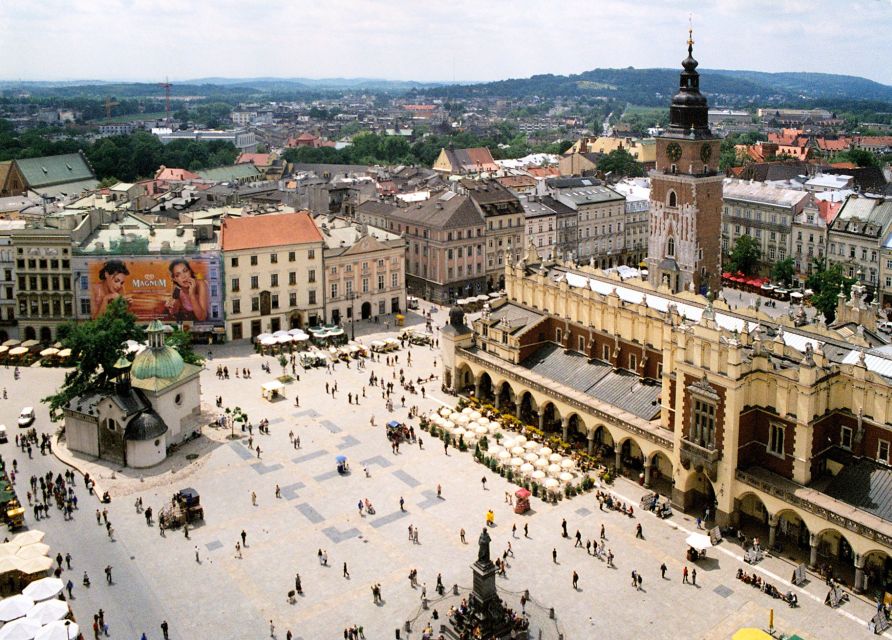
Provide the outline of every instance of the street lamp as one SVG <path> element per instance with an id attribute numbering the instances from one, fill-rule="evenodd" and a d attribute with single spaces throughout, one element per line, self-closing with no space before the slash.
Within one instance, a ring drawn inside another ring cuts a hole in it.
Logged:
<path id="1" fill-rule="evenodd" d="M 356 296 L 355 292 L 351 291 L 348 294 L 348 300 L 350 301 L 351 317 L 351 340 L 355 340 L 355 307 L 354 303 Z"/>

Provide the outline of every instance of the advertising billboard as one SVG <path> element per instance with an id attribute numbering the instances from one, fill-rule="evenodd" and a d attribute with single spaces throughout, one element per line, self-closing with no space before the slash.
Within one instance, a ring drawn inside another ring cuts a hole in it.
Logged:
<path id="1" fill-rule="evenodd" d="M 103 313 L 110 301 L 124 297 L 130 310 L 141 323 L 156 319 L 181 324 L 185 330 L 208 331 L 223 325 L 220 256 L 216 253 L 203 255 L 162 257 L 156 256 L 105 256 L 87 259 L 86 270 L 89 285 L 91 317 L 95 318 Z"/>

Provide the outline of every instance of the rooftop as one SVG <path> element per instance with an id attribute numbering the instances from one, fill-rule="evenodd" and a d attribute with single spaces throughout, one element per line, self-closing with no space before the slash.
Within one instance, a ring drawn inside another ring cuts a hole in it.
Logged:
<path id="1" fill-rule="evenodd" d="M 771 205 L 781 207 L 793 207 L 809 197 L 809 194 L 802 191 L 775 187 L 763 184 L 765 183 L 725 179 L 723 190 L 723 196 L 725 200 L 738 200 Z"/>
<path id="2" fill-rule="evenodd" d="M 237 218 L 224 218 L 221 227 L 221 246 L 223 251 L 232 251 L 301 244 L 322 243 L 322 236 L 308 213 L 271 214 L 248 216 Z"/>

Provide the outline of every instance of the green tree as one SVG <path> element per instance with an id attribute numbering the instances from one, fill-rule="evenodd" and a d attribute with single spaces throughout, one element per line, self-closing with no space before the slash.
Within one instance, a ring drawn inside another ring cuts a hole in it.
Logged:
<path id="1" fill-rule="evenodd" d="M 612 151 L 599 161 L 597 167 L 599 171 L 616 175 L 632 177 L 644 176 L 644 168 L 626 149 L 617 149 Z"/>
<path id="2" fill-rule="evenodd" d="M 191 333 L 175 328 L 172 332 L 166 336 L 165 344 L 175 349 L 180 355 L 186 363 L 201 366 L 205 362 L 199 355 L 195 353 L 192 347 L 192 340 Z"/>
<path id="3" fill-rule="evenodd" d="M 773 281 L 789 286 L 792 283 L 795 272 L 795 266 L 793 258 L 787 258 L 777 262 L 772 266 L 771 275 Z"/>
<path id="4" fill-rule="evenodd" d="M 732 272 L 741 272 L 748 276 L 756 273 L 761 257 L 761 250 L 759 245 L 754 238 L 748 235 L 743 235 L 736 240 L 730 255 L 729 266 Z"/>
<path id="5" fill-rule="evenodd" d="M 826 261 L 822 259 L 816 259 L 813 264 L 813 271 L 806 281 L 806 286 L 814 292 L 811 302 L 825 317 L 825 321 L 829 324 L 835 319 L 838 297 L 840 291 L 845 296 L 849 295 L 850 290 L 855 280 L 844 275 L 842 265 L 837 263 L 828 267 Z"/>
<path id="6" fill-rule="evenodd" d="M 117 298 L 108 305 L 106 311 L 96 319 L 84 322 L 69 321 L 59 328 L 60 339 L 64 347 L 71 349 L 73 361 L 78 363 L 76 368 L 66 374 L 64 381 L 58 392 L 41 400 L 49 405 L 51 420 L 56 421 L 62 417 L 62 409 L 74 398 L 87 394 L 111 392 L 113 386 L 114 363 L 124 354 L 123 345 L 128 340 L 143 341 L 145 331 L 136 324 L 136 319 L 129 311 L 124 298 Z"/>

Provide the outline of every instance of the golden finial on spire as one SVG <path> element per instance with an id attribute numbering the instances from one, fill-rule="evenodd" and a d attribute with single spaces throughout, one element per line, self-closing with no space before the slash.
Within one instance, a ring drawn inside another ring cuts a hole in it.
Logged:
<path id="1" fill-rule="evenodd" d="M 691 48 L 693 44 L 694 44 L 694 42 L 692 36 L 692 14 L 689 14 L 689 37 L 687 43 Z"/>

